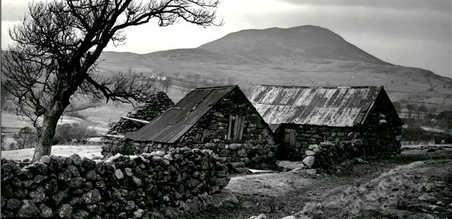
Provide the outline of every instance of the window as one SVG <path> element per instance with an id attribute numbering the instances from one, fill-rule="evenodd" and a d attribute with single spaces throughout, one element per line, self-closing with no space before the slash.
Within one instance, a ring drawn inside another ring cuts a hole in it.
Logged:
<path id="1" fill-rule="evenodd" d="M 286 146 L 295 147 L 296 145 L 296 130 L 294 129 L 285 129 L 285 131 L 284 142 Z"/>
<path id="2" fill-rule="evenodd" d="M 243 131 L 245 122 L 245 116 L 231 115 L 229 116 L 229 120 L 228 131 L 227 140 L 241 140 L 243 135 Z"/>

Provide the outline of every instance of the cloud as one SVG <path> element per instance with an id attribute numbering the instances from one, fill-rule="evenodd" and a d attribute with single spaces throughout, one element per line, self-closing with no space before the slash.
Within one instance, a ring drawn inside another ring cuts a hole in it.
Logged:
<path id="1" fill-rule="evenodd" d="M 446 13 L 451 13 L 452 7 L 451 9 L 452 2 L 449 0 L 332 0 L 302 0 L 304 1 L 296 0 L 279 0 L 282 2 L 298 5 L 328 6 L 352 6 L 365 7 L 377 9 L 386 8 L 400 10 L 429 10 L 441 12 Z"/>
<path id="2" fill-rule="evenodd" d="M 28 13 L 28 2 L 30 1 L 24 0 L 17 0 L 15 1 L 2 1 L 1 5 L 2 17 L 2 22 L 5 21 L 9 21 L 11 22 L 18 21 L 22 18 L 23 18 L 26 13 L 27 11 Z"/>

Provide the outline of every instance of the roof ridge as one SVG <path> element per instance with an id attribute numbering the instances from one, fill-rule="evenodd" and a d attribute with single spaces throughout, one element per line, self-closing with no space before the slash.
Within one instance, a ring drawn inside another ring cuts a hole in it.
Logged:
<path id="1" fill-rule="evenodd" d="M 221 85 L 223 86 L 218 86 L 202 87 L 196 88 L 193 90 L 197 90 L 210 89 L 217 89 L 228 88 L 232 88 L 237 86 L 239 85 Z"/>
<path id="2" fill-rule="evenodd" d="M 381 86 L 376 85 L 360 86 L 308 86 L 290 85 L 270 85 L 262 84 L 257 86 L 271 87 L 275 87 L 292 88 L 327 88 L 331 89 L 338 88 L 372 88 L 370 87 L 381 88 L 385 86 L 379 85 Z"/>

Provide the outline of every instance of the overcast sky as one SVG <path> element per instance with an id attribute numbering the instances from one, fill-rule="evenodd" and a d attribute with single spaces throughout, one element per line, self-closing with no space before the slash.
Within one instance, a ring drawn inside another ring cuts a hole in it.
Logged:
<path id="1" fill-rule="evenodd" d="M 115 51 L 126 51 L 138 53 L 147 53 L 155 51 L 179 48 L 193 48 L 221 37 L 231 32 L 247 29 L 260 29 L 274 27 L 284 28 L 305 25 L 315 25 L 330 29 L 340 35 L 346 40 L 367 52 L 385 61 L 395 64 L 431 70 L 437 74 L 452 78 L 452 0 L 300 0 L 222 0 L 217 11 L 218 18 L 224 20 L 225 24 L 220 27 L 210 27 L 206 29 L 180 22 L 173 26 L 162 28 L 157 27 L 154 23 L 131 28 L 126 30 L 127 38 L 126 44 L 116 48 L 112 45 L 108 46 L 106 50 Z M 29 0 L 2 0 L 2 50 L 11 42 L 6 31 L 20 20 L 26 11 Z"/>

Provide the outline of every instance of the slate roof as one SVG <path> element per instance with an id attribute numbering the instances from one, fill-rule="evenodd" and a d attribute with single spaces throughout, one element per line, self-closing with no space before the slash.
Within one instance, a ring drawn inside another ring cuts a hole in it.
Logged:
<path id="1" fill-rule="evenodd" d="M 136 141 L 149 141 L 165 143 L 174 143 L 186 132 L 221 99 L 235 88 L 239 87 L 235 85 L 233 86 L 224 86 L 200 88 L 195 89 L 190 92 L 173 107 L 153 120 L 142 128 L 135 132 L 126 134 L 126 138 Z"/>
<path id="2" fill-rule="evenodd" d="M 271 126 L 277 124 L 288 123 L 310 125 L 315 125 L 341 127 L 351 127 L 364 122 L 368 112 L 384 87 L 371 86 L 351 87 L 310 87 L 290 86 L 260 85 L 256 87 L 251 97 L 251 102 L 267 123 Z"/>

